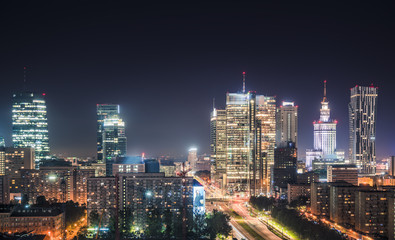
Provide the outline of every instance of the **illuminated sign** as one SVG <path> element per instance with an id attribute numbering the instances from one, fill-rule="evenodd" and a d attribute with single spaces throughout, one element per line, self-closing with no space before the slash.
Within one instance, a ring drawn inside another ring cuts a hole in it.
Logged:
<path id="1" fill-rule="evenodd" d="M 204 187 L 202 186 L 194 186 L 193 189 L 193 210 L 194 214 L 204 214 L 205 212 L 205 194 Z"/>

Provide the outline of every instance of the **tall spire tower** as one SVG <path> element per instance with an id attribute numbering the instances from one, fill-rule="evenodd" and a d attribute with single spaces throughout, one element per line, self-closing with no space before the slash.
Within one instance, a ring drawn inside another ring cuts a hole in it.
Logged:
<path id="1" fill-rule="evenodd" d="M 243 74 L 243 93 L 245 93 L 245 76 L 246 72 L 241 73 Z"/>
<path id="2" fill-rule="evenodd" d="M 328 104 L 330 103 L 327 101 L 326 92 L 326 80 L 324 80 L 324 94 L 323 99 L 321 103 L 320 116 L 320 121 L 323 122 L 329 122 L 330 114 L 330 110 Z"/>
<path id="3" fill-rule="evenodd" d="M 314 149 L 307 149 L 306 154 L 306 166 L 309 170 L 310 168 L 317 169 L 322 167 L 324 168 L 326 167 L 325 163 L 334 163 L 344 160 L 344 151 L 337 150 L 336 141 L 336 134 L 337 120 L 330 120 L 330 113 L 329 102 L 327 98 L 326 80 L 324 80 L 324 89 L 323 98 L 321 102 L 320 116 L 319 120 L 313 122 L 314 130 Z M 320 163 L 315 166 L 316 167 L 312 166 L 314 160 Z"/>

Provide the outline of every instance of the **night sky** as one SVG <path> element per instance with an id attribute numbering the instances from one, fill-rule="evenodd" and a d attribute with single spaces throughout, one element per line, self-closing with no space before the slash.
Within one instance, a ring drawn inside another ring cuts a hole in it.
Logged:
<path id="1" fill-rule="evenodd" d="M 28 77 L 28 89 L 46 93 L 47 101 L 51 152 L 74 156 L 94 156 L 96 149 L 96 103 L 116 103 L 121 105 L 121 113 L 127 125 L 128 154 L 184 154 L 190 146 L 198 146 L 200 153 L 209 152 L 209 117 L 214 97 L 217 107 L 224 107 L 226 91 L 235 92 L 242 90 L 241 72 L 247 71 L 246 89 L 265 95 L 277 96 L 277 101 L 292 100 L 299 106 L 299 152 L 303 158 L 305 149 L 313 146 L 313 121 L 319 118 L 319 110 L 323 92 L 323 80 L 328 80 L 328 95 L 332 118 L 338 119 L 337 143 L 339 149 L 348 150 L 348 113 L 349 89 L 357 84 L 379 86 L 377 142 L 378 159 L 395 153 L 394 125 L 395 109 L 393 101 L 395 68 L 395 22 L 393 1 L 370 1 L 369 5 L 359 1 L 335 4 L 330 1 L 317 1 L 314 5 L 297 3 L 286 5 L 255 3 L 221 3 L 193 1 L 175 4 L 165 1 L 161 4 L 145 3 L 133 4 L 93 1 L 54 1 L 43 3 L 36 1 L 9 1 L 0 5 L 0 135 L 6 136 L 6 144 L 11 144 L 11 97 L 13 92 L 22 89 L 24 65 L 33 65 Z"/>

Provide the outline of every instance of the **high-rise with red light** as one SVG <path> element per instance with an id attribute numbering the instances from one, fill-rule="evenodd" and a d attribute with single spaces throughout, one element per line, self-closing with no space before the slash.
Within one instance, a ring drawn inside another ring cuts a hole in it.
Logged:
<path id="1" fill-rule="evenodd" d="M 376 114 L 377 106 L 378 88 L 373 86 L 366 87 L 360 86 L 355 86 L 351 91 L 349 107 L 349 155 L 350 161 L 360 167 L 360 172 L 367 174 L 374 174 L 376 166 Z"/>

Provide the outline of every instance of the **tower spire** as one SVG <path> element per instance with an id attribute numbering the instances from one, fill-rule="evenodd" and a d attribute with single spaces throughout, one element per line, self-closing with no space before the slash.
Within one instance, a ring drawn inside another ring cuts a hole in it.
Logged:
<path id="1" fill-rule="evenodd" d="M 213 109 L 215 109 L 215 98 L 213 98 Z"/>
<path id="2" fill-rule="evenodd" d="M 243 72 L 242 75 L 243 73 L 243 93 L 245 93 L 245 74 L 247 73 Z"/>
<path id="3" fill-rule="evenodd" d="M 326 102 L 327 101 L 326 96 L 326 82 L 328 81 L 324 80 L 324 93 L 323 102 Z"/>

